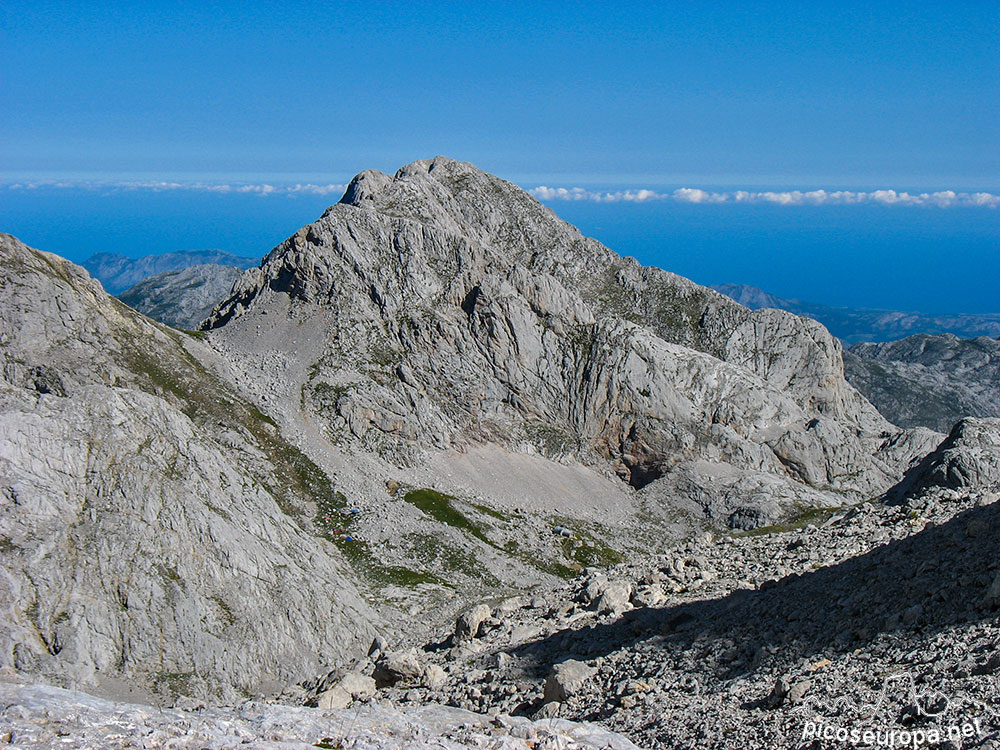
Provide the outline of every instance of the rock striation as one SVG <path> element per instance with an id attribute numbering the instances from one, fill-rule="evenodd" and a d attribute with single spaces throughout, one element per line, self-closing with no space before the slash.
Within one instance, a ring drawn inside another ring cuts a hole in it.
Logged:
<path id="1" fill-rule="evenodd" d="M 888 498 L 910 500 L 943 491 L 956 492 L 982 491 L 1000 494 L 1000 419 L 982 419 L 966 418 L 956 424 L 945 441 L 906 474 L 904 480 L 888 494 Z"/>
<path id="2" fill-rule="evenodd" d="M 360 594 L 354 576 L 334 545 L 313 533 L 311 519 L 318 501 L 335 497 L 326 476 L 278 434 L 272 422 L 220 380 L 199 360 L 210 353 L 199 340 L 153 323 L 112 298 L 79 267 L 0 234 L 0 663 L 56 681 L 114 694 L 120 687 L 146 694 L 232 697 L 268 692 L 330 662 L 363 651 L 380 618 Z"/>
<path id="3" fill-rule="evenodd" d="M 292 319 L 320 338 L 305 376 L 290 386 L 286 366 L 259 373 L 261 391 L 285 396 L 288 412 L 301 406 L 329 435 L 398 464 L 421 462 L 427 450 L 459 452 L 487 444 L 603 467 L 662 507 L 683 488 L 692 487 L 697 512 L 716 523 L 750 526 L 771 522 L 794 505 L 828 505 L 881 492 L 894 483 L 908 465 L 938 442 L 930 433 L 903 434 L 844 381 L 840 345 L 819 323 L 776 310 L 750 311 L 724 296 L 675 275 L 619 256 L 565 223 L 519 188 L 464 163 L 440 157 L 407 165 L 393 176 L 370 170 L 355 177 L 340 203 L 273 250 L 257 269 L 248 270 L 205 325 L 213 345 L 238 361 L 248 361 L 246 351 L 286 362 L 303 353 L 289 351 L 285 334 L 268 335 L 276 318 Z"/>

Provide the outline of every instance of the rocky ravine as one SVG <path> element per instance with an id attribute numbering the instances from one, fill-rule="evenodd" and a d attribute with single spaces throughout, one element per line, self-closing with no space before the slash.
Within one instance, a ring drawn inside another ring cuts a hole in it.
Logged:
<path id="1" fill-rule="evenodd" d="M 966 420 L 883 501 L 861 504 L 846 512 L 824 513 L 800 528 L 716 537 L 708 534 L 655 556 L 605 570 L 591 569 L 561 587 L 524 597 L 485 602 L 463 613 L 451 631 L 408 651 L 376 651 L 352 673 L 334 672 L 307 686 L 321 705 L 339 700 L 352 675 L 370 674 L 382 688 L 375 695 L 401 704 L 444 703 L 472 710 L 599 721 L 645 747 L 839 747 L 848 744 L 822 732 L 876 731 L 883 740 L 852 743 L 861 746 L 885 745 L 888 732 L 897 733 L 893 746 L 906 746 L 900 732 L 920 733 L 932 747 L 1000 747 L 1000 424 L 1000 420 Z"/>
<path id="2" fill-rule="evenodd" d="M 0 670 L 1 721 L 18 747 L 119 747 L 130 742 L 143 747 L 392 747 L 629 748 L 634 746 L 704 748 L 792 747 L 809 748 L 853 746 L 997 747 L 1000 733 L 1000 420 L 966 420 L 882 501 L 822 515 L 800 528 L 697 538 L 659 555 L 603 570 L 586 570 L 575 580 L 525 596 L 486 600 L 466 610 L 451 628 L 425 644 L 415 640 L 396 649 L 377 638 L 367 659 L 335 670 L 284 696 L 285 702 L 320 704 L 316 709 L 247 702 L 234 708 L 208 708 L 188 699 L 171 711 L 97 700 L 82 694 L 31 685 L 10 669 Z M 617 729 L 616 735 L 589 722 Z"/>

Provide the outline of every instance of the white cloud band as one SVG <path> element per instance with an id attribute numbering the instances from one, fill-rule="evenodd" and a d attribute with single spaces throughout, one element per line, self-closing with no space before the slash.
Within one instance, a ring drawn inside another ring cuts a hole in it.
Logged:
<path id="1" fill-rule="evenodd" d="M 571 188 L 540 186 L 527 191 L 542 202 L 569 201 L 584 201 L 604 203 L 626 202 L 641 203 L 660 201 L 695 204 L 771 204 L 791 206 L 804 205 L 848 205 L 861 204 L 950 207 L 954 206 L 1000 208 L 1000 194 L 985 192 L 958 192 L 951 190 L 915 193 L 888 189 L 868 191 L 829 191 L 822 189 L 807 191 L 737 191 L 715 192 L 686 187 L 667 192 L 659 192 L 648 189 L 632 189 L 613 191 L 593 191 L 578 187 Z M 155 192 L 184 191 L 226 194 L 283 195 L 342 195 L 347 187 L 343 184 L 298 183 L 294 184 L 153 181 L 23 181 L 0 185 L 7 190 L 76 189 L 99 191 L 150 191 Z"/>
<path id="2" fill-rule="evenodd" d="M 276 185 L 265 183 L 227 183 L 152 181 L 118 181 L 114 182 L 92 181 L 26 181 L 7 184 L 3 186 L 9 190 L 66 189 L 136 191 L 142 190 L 156 192 L 179 191 L 205 192 L 227 194 L 284 195 L 306 194 L 323 195 L 342 195 L 348 186 L 341 184 L 326 184 L 300 183 L 289 185 Z"/>
<path id="3" fill-rule="evenodd" d="M 644 189 L 607 192 L 591 191 L 580 188 L 553 188 L 542 186 L 527 191 L 540 201 L 551 202 L 560 200 L 602 202 L 634 202 L 669 201 L 694 204 L 749 203 L 787 205 L 839 205 L 868 204 L 947 207 L 958 206 L 1000 208 L 1000 195 L 986 192 L 958 192 L 950 190 L 918 193 L 900 192 L 893 190 L 855 191 L 828 191 L 823 189 L 808 191 L 745 191 L 711 192 L 695 188 L 681 188 L 667 193 Z"/>

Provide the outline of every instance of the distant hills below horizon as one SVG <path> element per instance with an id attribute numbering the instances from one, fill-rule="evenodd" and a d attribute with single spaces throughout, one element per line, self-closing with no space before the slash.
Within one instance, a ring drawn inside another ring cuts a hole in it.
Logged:
<path id="1" fill-rule="evenodd" d="M 816 320 L 821 323 L 835 336 L 848 345 L 864 342 L 887 342 L 918 334 L 953 334 L 961 338 L 974 338 L 979 336 L 1000 337 L 1000 313 L 935 315 L 922 313 L 871 308 L 833 306 L 793 299 L 780 298 L 754 286 L 728 283 L 709 286 L 750 309 L 775 308 Z"/>
<path id="2" fill-rule="evenodd" d="M 85 268 L 92 277 L 98 280 L 109 294 L 118 295 L 152 276 L 165 272 L 181 270 L 196 265 L 207 265 L 232 266 L 242 269 L 247 269 L 259 264 L 260 258 L 246 257 L 215 249 L 178 251 L 158 254 L 150 254 L 136 258 L 117 253 L 98 253 L 91 256 L 80 264 Z"/>

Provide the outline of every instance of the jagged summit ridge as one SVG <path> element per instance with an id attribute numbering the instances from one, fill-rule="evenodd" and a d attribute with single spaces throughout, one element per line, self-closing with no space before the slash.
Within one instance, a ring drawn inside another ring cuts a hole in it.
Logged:
<path id="1" fill-rule="evenodd" d="M 560 219 L 518 187 L 462 162 L 439 157 L 403 166 L 393 177 L 370 170 L 354 178 L 341 201 L 272 251 L 259 268 L 246 273 L 206 324 L 216 342 L 232 351 L 254 348 L 291 357 L 280 340 L 250 334 L 269 314 L 294 318 L 327 340 L 302 383 L 262 385 L 296 402 L 345 442 L 356 442 L 394 462 L 407 462 L 423 449 L 454 450 L 490 442 L 518 450 L 524 446 L 590 464 L 603 463 L 636 488 L 671 474 L 714 487 L 702 501 L 714 517 L 730 517 L 742 507 L 748 473 L 789 481 L 788 498 L 796 484 L 864 494 L 887 487 L 929 438 L 888 439 L 901 434 L 844 382 L 840 346 L 821 325 L 778 310 L 750 311 L 718 293 L 670 273 L 623 258 Z M 697 460 L 724 467 L 722 481 L 690 463 Z"/>

